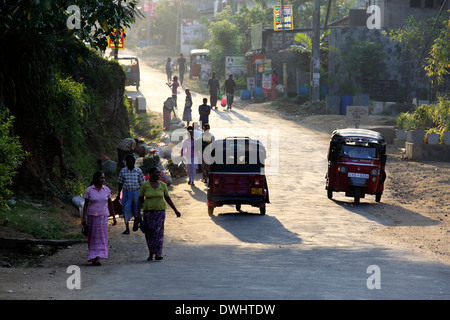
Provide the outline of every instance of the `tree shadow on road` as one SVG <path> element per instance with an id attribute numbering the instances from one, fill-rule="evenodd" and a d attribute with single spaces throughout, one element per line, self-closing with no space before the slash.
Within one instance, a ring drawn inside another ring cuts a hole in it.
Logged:
<path id="1" fill-rule="evenodd" d="M 276 217 L 245 212 L 241 211 L 242 212 L 233 212 L 221 213 L 217 215 L 210 215 L 212 221 L 233 235 L 241 241 L 251 243 L 255 243 L 279 245 L 285 245 L 300 244 L 302 241 L 298 234 L 290 231 L 283 226 Z"/>

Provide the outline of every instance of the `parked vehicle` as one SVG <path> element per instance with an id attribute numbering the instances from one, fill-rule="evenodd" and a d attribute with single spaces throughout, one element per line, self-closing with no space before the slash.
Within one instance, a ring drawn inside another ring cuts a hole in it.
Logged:
<path id="1" fill-rule="evenodd" d="M 347 197 L 354 197 L 354 202 L 358 204 L 361 198 L 365 198 L 365 194 L 375 195 L 375 202 L 381 201 L 381 197 L 384 189 L 384 182 L 386 178 L 385 168 L 386 160 L 386 143 L 383 137 L 380 133 L 371 130 L 361 129 L 343 129 L 336 130 L 332 133 L 328 155 L 328 170 L 326 176 L 326 185 L 327 195 L 330 200 L 333 196 L 333 192 L 344 192 Z"/>
<path id="2" fill-rule="evenodd" d="M 209 50 L 205 49 L 192 49 L 190 53 L 190 74 L 189 76 L 191 80 L 194 77 L 200 77 L 202 69 L 201 71 L 202 62 L 203 62 L 207 61 L 206 55 L 207 56 L 209 52 Z"/>
<path id="3" fill-rule="evenodd" d="M 139 59 L 137 56 L 125 55 L 121 55 L 119 56 L 118 57 L 118 62 L 125 67 L 125 70 L 127 77 L 125 85 L 128 86 L 136 86 L 136 90 L 138 91 L 139 90 L 140 82 L 140 74 Z"/>
<path id="4" fill-rule="evenodd" d="M 208 184 L 207 199 L 208 213 L 213 214 L 214 208 L 229 204 L 236 205 L 236 210 L 241 211 L 241 205 L 250 205 L 254 207 L 258 207 L 261 215 L 266 214 L 266 203 L 269 203 L 269 194 L 267 182 L 264 170 L 264 163 L 266 156 L 266 150 L 260 141 L 251 139 L 247 137 L 231 137 L 221 140 L 216 140 L 211 144 L 212 150 L 211 154 L 214 158 L 214 163 L 211 164 L 211 171 Z"/>

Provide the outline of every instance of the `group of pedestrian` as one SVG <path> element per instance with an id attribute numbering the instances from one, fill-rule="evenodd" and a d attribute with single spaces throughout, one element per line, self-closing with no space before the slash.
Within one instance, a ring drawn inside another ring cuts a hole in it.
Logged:
<path id="1" fill-rule="evenodd" d="M 199 165 L 201 166 L 202 176 L 202 180 L 204 183 L 208 183 L 209 176 L 210 170 L 210 164 L 205 161 L 204 152 L 207 146 L 213 142 L 214 142 L 215 138 L 210 131 L 210 127 L 209 123 L 204 123 L 202 132 L 196 135 L 196 130 L 195 126 L 187 126 L 188 136 L 183 142 L 181 152 L 181 156 L 185 158 L 188 176 L 188 184 L 194 186 L 195 177 L 197 169 Z"/>
<path id="2" fill-rule="evenodd" d="M 180 53 L 179 58 L 177 59 L 175 65 L 170 56 L 167 58 L 164 64 L 165 64 L 165 69 L 167 77 L 167 83 L 170 83 L 174 69 L 178 69 L 179 73 L 180 86 L 181 85 L 183 85 L 185 72 L 186 72 L 186 63 L 187 61 L 183 54 L 184 53 Z"/>
<path id="3" fill-rule="evenodd" d="M 212 72 L 212 78 L 208 82 L 207 87 L 209 88 L 211 107 L 217 110 L 217 106 L 218 98 L 220 94 L 220 83 L 216 76 L 216 72 Z M 226 104 L 221 106 L 227 106 L 227 110 L 231 110 L 234 98 L 234 92 L 236 87 L 236 83 L 233 79 L 233 75 L 230 73 L 228 78 L 224 83 L 224 92 L 226 100 Z"/>
<path id="4" fill-rule="evenodd" d="M 166 184 L 160 180 L 161 172 L 157 167 L 150 168 L 150 180 L 146 182 L 142 170 L 135 166 L 135 158 L 131 152 L 137 143 L 134 139 L 129 139 L 118 147 L 120 171 L 118 179 L 118 193 L 115 201 L 122 200 L 122 209 L 125 226 L 124 235 L 130 234 L 130 221 L 134 217 L 133 231 L 137 231 L 139 227 L 144 232 L 149 254 L 148 260 L 163 260 L 162 253 L 164 231 L 166 202 L 179 218 L 181 215 L 170 198 Z M 101 259 L 108 259 L 108 219 L 110 215 L 115 217 L 115 211 L 111 195 L 111 191 L 105 184 L 105 174 L 99 171 L 94 173 L 92 182 L 86 190 L 82 221 L 83 229 L 87 231 L 88 246 L 89 252 L 87 260 L 94 265 L 101 265 Z M 209 116 L 213 107 L 217 110 L 217 103 L 220 92 L 220 83 L 213 71 L 212 77 L 208 82 L 211 106 L 207 105 L 208 99 L 204 98 L 198 110 L 203 130 L 197 137 L 195 133 L 197 124 L 189 125 L 192 120 L 192 95 L 189 89 L 185 89 L 186 97 L 183 118 L 187 123 L 188 138 L 183 141 L 182 156 L 186 157 L 188 173 L 188 184 L 193 186 L 197 167 L 201 165 L 203 182 L 207 182 L 209 175 L 209 166 L 201 154 L 209 144 L 214 141 L 214 136 L 210 133 Z M 174 64 L 169 56 L 165 63 L 165 67 L 167 78 L 167 84 L 172 90 L 172 100 L 165 104 L 164 128 L 168 126 L 171 112 L 176 105 L 178 88 L 183 85 L 184 76 L 186 69 L 186 60 L 181 52 L 174 67 L 179 69 L 180 83 L 177 76 L 172 77 Z M 236 84 L 231 73 L 224 84 L 224 92 L 227 102 L 227 110 L 231 110 L 233 101 Z M 143 215 L 139 212 L 143 209 Z"/>
<path id="5" fill-rule="evenodd" d="M 162 260 L 162 256 L 166 203 L 173 209 L 177 217 L 181 216 L 169 196 L 167 186 L 164 182 L 160 181 L 161 173 L 156 167 L 150 169 L 150 181 L 145 181 L 142 170 L 135 166 L 135 157 L 130 154 L 125 156 L 126 166 L 120 170 L 118 181 L 118 199 L 122 193 L 122 208 L 126 230 L 122 234 L 130 234 L 129 221 L 134 217 L 133 231 L 140 229 L 144 232 L 149 254 L 148 260 Z M 100 260 L 108 258 L 108 215 L 115 215 L 114 208 L 111 198 L 111 191 L 105 184 L 105 173 L 96 171 L 93 176 L 93 181 L 85 192 L 82 222 L 83 228 L 87 230 L 88 247 L 89 251 L 88 261 L 95 265 L 101 265 Z M 142 207 L 144 216 L 139 213 Z"/>

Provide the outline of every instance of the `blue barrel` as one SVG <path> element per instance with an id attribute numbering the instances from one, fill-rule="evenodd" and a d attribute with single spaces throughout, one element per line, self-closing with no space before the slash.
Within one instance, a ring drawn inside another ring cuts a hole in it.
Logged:
<path id="1" fill-rule="evenodd" d="M 327 96 L 328 94 L 328 86 L 320 86 L 320 91 L 322 96 Z"/>
<path id="2" fill-rule="evenodd" d="M 306 86 L 298 86 L 297 91 L 298 95 L 300 96 L 304 95 L 308 95 L 309 93 L 309 88 Z"/>
<path id="3" fill-rule="evenodd" d="M 240 93 L 240 99 L 243 100 L 250 100 L 251 98 L 251 94 L 250 90 L 241 90 Z"/>
<path id="4" fill-rule="evenodd" d="M 340 114 L 342 115 L 346 115 L 346 107 L 348 106 L 352 106 L 353 104 L 353 95 L 345 94 L 343 95 L 341 95 L 340 104 Z"/>
<path id="5" fill-rule="evenodd" d="M 261 97 L 262 95 L 262 88 L 254 87 L 253 90 L 253 97 Z"/>
<path id="6" fill-rule="evenodd" d="M 369 95 L 367 94 L 357 94 L 355 97 L 355 99 L 354 104 L 360 106 L 369 106 Z"/>

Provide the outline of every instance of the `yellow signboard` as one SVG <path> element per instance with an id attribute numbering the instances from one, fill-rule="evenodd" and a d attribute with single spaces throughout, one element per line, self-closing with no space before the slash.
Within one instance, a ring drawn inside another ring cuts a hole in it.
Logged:
<path id="1" fill-rule="evenodd" d="M 108 38 L 108 48 L 114 49 L 116 48 L 115 43 L 116 34 L 117 30 L 114 30 Z M 118 37 L 118 41 L 117 48 L 120 49 L 124 49 L 125 35 L 125 30 L 121 29 L 120 34 Z"/>
<path id="2" fill-rule="evenodd" d="M 286 5 L 284 6 L 274 6 L 273 8 L 274 30 L 275 31 L 289 30 L 293 30 L 292 8 L 292 5 Z"/>

